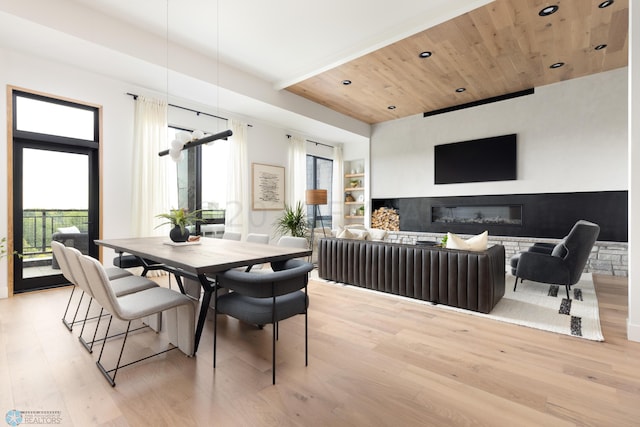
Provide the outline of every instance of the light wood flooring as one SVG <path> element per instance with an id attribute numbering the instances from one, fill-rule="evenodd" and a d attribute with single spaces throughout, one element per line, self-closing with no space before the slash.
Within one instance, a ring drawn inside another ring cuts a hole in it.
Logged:
<path id="1" fill-rule="evenodd" d="M 208 319 L 197 356 L 190 358 L 176 350 L 119 371 L 115 388 L 110 387 L 94 365 L 98 354 L 88 354 L 77 340 L 78 326 L 70 334 L 59 321 L 71 288 L 24 294 L 0 301 L 0 420 L 11 409 L 26 411 L 55 411 L 65 426 L 551 426 L 640 426 L 640 343 L 626 341 L 627 294 L 626 279 L 597 276 L 596 283 L 605 342 L 595 342 L 507 324 L 343 286 L 314 282 L 310 284 L 309 345 L 309 367 L 304 366 L 303 316 L 281 322 L 278 346 L 277 385 L 271 385 L 271 326 L 260 330 L 220 315 L 217 369 L 212 368 L 212 322 Z M 167 345 L 163 334 L 137 333 L 126 347 L 124 359 Z M 107 351 L 115 351 L 119 341 L 108 342 Z"/>

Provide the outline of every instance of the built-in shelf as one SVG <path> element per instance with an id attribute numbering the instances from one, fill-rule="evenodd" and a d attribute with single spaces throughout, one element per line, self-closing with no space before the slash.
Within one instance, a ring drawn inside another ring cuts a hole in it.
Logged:
<path id="1" fill-rule="evenodd" d="M 366 181 L 365 183 L 366 174 L 363 172 L 359 172 L 364 169 L 364 159 L 356 159 L 358 160 L 345 161 L 345 170 L 344 177 L 345 185 L 344 218 L 355 223 L 359 223 L 364 221 L 367 214 L 365 200 L 358 200 L 364 197 Z M 346 201 L 347 192 L 353 196 L 354 201 Z M 358 186 L 353 188 L 351 185 L 351 180 Z M 361 212 L 361 208 L 366 208 L 362 215 L 357 213 Z"/>

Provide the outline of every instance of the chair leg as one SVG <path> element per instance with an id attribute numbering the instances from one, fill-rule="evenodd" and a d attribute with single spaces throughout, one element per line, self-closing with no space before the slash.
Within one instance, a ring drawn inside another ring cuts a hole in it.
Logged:
<path id="1" fill-rule="evenodd" d="M 63 320 L 63 322 L 69 331 L 72 331 L 73 325 L 74 325 L 79 322 L 76 321 L 83 298 L 85 294 L 83 291 L 82 293 L 79 300 L 73 317 L 71 321 L 72 322 L 67 322 L 66 319 L 66 314 Z M 74 287 L 75 289 L 75 284 Z"/>
<path id="2" fill-rule="evenodd" d="M 516 290 L 516 289 L 518 282 L 518 277 L 516 276 L 514 284 L 513 292 L 517 291 Z"/>
<path id="3" fill-rule="evenodd" d="M 277 319 L 276 306 L 276 298 L 274 290 L 272 288 L 272 322 L 273 326 L 272 341 L 272 384 L 275 385 L 276 381 L 276 347 L 277 331 L 278 327 L 276 319 Z"/>
<path id="4" fill-rule="evenodd" d="M 101 358 L 103 354 L 104 349 L 106 346 L 106 341 L 110 327 L 113 318 L 114 317 L 110 316 L 104 339 L 105 341 L 102 347 L 97 362 L 96 360 L 96 365 L 97 365 L 100 371 L 110 384 L 113 387 L 115 387 L 115 382 L 101 363 Z"/>
<path id="5" fill-rule="evenodd" d="M 218 296 L 218 292 L 214 290 L 214 321 L 213 319 L 214 325 L 213 350 L 213 367 L 215 370 L 216 366 L 216 362 L 217 340 L 217 316 Z"/>
<path id="6" fill-rule="evenodd" d="M 66 318 L 73 296 L 76 288 L 75 284 L 74 286 L 73 284 L 71 293 L 65 310 L 62 319 L 63 324 L 64 324 L 70 332 L 72 329 L 73 323 L 69 324 L 66 320 Z"/>
<path id="7" fill-rule="evenodd" d="M 571 299 L 570 296 L 570 291 L 569 293 L 570 287 L 570 285 L 565 285 L 566 289 L 567 299 Z"/>

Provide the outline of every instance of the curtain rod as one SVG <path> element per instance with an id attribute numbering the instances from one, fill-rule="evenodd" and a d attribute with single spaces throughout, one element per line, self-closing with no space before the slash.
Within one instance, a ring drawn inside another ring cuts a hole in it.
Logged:
<path id="1" fill-rule="evenodd" d="M 319 142 L 306 139 L 304 140 L 307 142 L 312 143 L 317 145 L 321 145 L 330 148 L 335 148 L 334 146 L 327 144 Z M 291 138 L 292 136 L 293 135 L 287 134 L 287 138 Z"/>
<path id="2" fill-rule="evenodd" d="M 171 107 L 177 108 L 196 113 L 198 115 L 204 115 L 228 121 L 229 119 L 215 115 L 208 113 L 177 105 L 168 103 L 167 105 Z M 134 98 L 134 100 L 138 98 L 138 95 L 136 94 L 131 93 L 127 92 L 126 95 L 128 95 Z"/>

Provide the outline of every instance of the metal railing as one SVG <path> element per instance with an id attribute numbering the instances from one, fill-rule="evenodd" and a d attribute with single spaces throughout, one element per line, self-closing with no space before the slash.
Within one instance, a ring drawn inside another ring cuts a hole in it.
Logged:
<path id="1" fill-rule="evenodd" d="M 76 226 L 80 232 L 87 232 L 88 216 L 88 210 L 62 209 L 25 209 L 23 212 L 23 256 L 30 257 L 35 257 L 43 255 L 49 255 L 52 253 L 50 244 L 53 234 L 59 229 L 57 228 Z"/>

